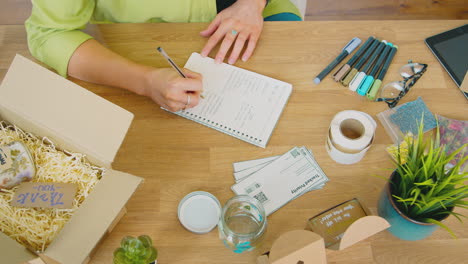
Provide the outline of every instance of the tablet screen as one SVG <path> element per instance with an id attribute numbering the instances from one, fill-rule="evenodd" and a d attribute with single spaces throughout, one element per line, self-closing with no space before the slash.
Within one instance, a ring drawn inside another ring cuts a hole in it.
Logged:
<path id="1" fill-rule="evenodd" d="M 468 69 L 468 24 L 425 39 L 428 46 L 450 75 L 459 87 L 460 86 Z"/>
<path id="2" fill-rule="evenodd" d="M 463 34 L 448 40 L 435 44 L 434 45 L 435 49 L 439 51 L 440 55 L 442 56 L 453 72 L 455 78 L 461 82 L 463 79 L 468 69 L 468 34 Z"/>

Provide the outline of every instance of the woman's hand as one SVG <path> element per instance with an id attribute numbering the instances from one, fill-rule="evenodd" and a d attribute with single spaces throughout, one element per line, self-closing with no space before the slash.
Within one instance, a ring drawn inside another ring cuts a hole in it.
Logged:
<path id="1" fill-rule="evenodd" d="M 188 78 L 184 78 L 171 68 L 158 68 L 150 71 L 146 74 L 146 83 L 145 88 L 142 94 L 149 97 L 159 105 L 171 111 L 175 112 L 187 108 L 195 107 L 199 101 L 201 92 L 203 91 L 202 78 L 200 74 L 185 69 L 181 69 Z"/>
<path id="2" fill-rule="evenodd" d="M 229 65 L 236 62 L 245 45 L 247 46 L 242 56 L 242 61 L 247 61 L 251 56 L 255 48 L 263 27 L 263 21 L 262 12 L 265 6 L 266 0 L 238 0 L 233 5 L 220 12 L 207 28 L 199 34 L 205 37 L 210 37 L 204 48 L 202 50 L 201 55 L 205 57 L 209 54 L 214 47 L 222 40 L 220 48 L 215 58 L 216 63 L 222 63 L 232 45 L 234 45 L 228 60 Z"/>
<path id="3" fill-rule="evenodd" d="M 182 69 L 187 78 L 181 77 L 178 72 L 171 68 L 156 68 L 136 63 L 121 56 L 106 48 L 94 39 L 89 39 L 79 46 L 72 56 L 68 65 L 68 74 L 73 77 L 86 81 L 95 83 L 123 88 L 144 96 L 149 97 L 161 106 L 171 111 L 178 111 L 182 109 L 197 106 L 203 88 L 201 75 L 186 69 Z"/>

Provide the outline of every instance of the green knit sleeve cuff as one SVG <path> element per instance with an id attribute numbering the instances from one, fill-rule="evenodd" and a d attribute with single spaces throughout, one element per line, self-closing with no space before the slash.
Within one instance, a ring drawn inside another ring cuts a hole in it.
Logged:
<path id="1" fill-rule="evenodd" d="M 37 48 L 36 52 L 32 52 L 37 58 L 46 64 L 53 68 L 63 77 L 67 77 L 68 65 L 71 57 L 77 48 L 84 42 L 92 38 L 91 36 L 79 30 L 73 30 L 71 31 L 67 31 L 57 32 L 49 36 L 47 40 L 39 47 Z"/>

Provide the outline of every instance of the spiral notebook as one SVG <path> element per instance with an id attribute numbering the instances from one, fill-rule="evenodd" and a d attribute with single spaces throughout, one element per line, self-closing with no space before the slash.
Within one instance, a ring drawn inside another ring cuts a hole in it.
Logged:
<path id="1" fill-rule="evenodd" d="M 196 107 L 173 113 L 178 115 L 260 147 L 265 147 L 275 127 L 292 91 L 292 85 L 269 77 L 246 70 L 227 64 L 215 64 L 214 60 L 193 52 L 184 67 L 203 75 L 204 97 Z"/>

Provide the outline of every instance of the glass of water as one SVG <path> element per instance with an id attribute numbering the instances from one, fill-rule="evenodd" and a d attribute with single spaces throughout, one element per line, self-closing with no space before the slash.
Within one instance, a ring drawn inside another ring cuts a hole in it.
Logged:
<path id="1" fill-rule="evenodd" d="M 258 200 L 246 195 L 240 195 L 234 197 L 227 201 L 222 210 L 222 212 L 218 226 L 219 236 L 225 245 L 235 253 L 240 253 L 250 251 L 257 247 L 261 242 L 266 230 L 267 222 L 265 211 L 262 205 Z"/>

